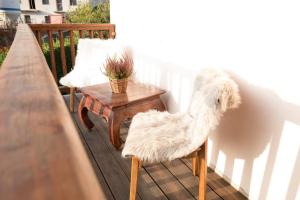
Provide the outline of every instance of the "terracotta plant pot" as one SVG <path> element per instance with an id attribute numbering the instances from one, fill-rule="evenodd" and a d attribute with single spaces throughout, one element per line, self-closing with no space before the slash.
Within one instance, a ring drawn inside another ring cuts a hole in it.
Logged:
<path id="1" fill-rule="evenodd" d="M 128 81 L 127 77 L 126 79 L 110 79 L 110 83 L 111 87 L 113 93 L 126 93 L 127 85 Z"/>

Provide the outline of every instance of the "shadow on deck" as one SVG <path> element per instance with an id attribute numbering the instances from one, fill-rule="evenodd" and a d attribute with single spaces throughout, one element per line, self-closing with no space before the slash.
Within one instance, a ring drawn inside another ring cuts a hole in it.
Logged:
<path id="1" fill-rule="evenodd" d="M 95 127 L 89 132 L 80 122 L 75 108 L 75 113 L 71 113 L 74 122 L 92 165 L 99 182 L 100 183 L 107 198 L 111 200 L 129 200 L 130 169 L 131 165 L 130 159 L 125 159 L 121 157 L 121 152 L 114 149 L 109 140 L 107 132 L 107 124 L 102 120 L 90 113 L 90 117 L 95 123 Z M 184 159 L 153 165 L 147 165 L 139 170 L 139 174 L 137 196 L 137 200 L 143 200 L 168 199 L 176 200 L 198 199 L 198 178 L 192 175 L 191 161 Z M 243 200 L 247 198 L 230 186 L 226 181 L 216 174 L 210 169 L 208 169 L 207 186 L 207 200 Z M 121 130 L 121 135 L 126 136 L 128 129 L 128 124 L 124 123 Z M 80 98 L 80 94 L 75 97 L 75 107 L 77 109 Z M 63 96 L 68 105 L 69 100 L 69 96 Z"/>

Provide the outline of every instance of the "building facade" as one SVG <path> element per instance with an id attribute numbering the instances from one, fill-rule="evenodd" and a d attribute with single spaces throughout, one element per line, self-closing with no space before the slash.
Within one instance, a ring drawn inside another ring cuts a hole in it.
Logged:
<path id="1" fill-rule="evenodd" d="M 94 6 L 103 1 L 99 0 L 20 0 L 21 18 L 22 22 L 27 23 L 62 23 L 64 18 L 65 13 L 70 10 L 76 8 L 76 6 L 82 3 L 90 3 Z"/>
<path id="2" fill-rule="evenodd" d="M 13 25 L 17 23 L 21 13 L 20 8 L 20 4 L 19 0 L 1 0 L 0 3 L 0 26 L 1 28 L 5 27 L 4 28 L 12 24 Z"/>

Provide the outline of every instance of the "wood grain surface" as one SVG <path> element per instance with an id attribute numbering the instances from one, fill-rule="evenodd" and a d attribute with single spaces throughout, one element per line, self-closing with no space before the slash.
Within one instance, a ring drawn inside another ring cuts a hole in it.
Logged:
<path id="1" fill-rule="evenodd" d="M 91 113 L 90 117 L 93 122 L 97 122 L 94 128 L 90 131 L 82 124 L 76 112 L 72 113 L 74 122 L 77 124 L 82 139 L 91 160 L 95 171 L 105 193 L 109 198 L 109 192 L 115 200 L 129 200 L 129 189 L 131 174 L 131 159 L 124 159 L 121 155 L 121 151 L 116 151 L 114 147 L 110 144 L 109 137 L 106 133 L 108 130 L 108 125 L 103 120 L 99 122 L 99 117 Z M 198 199 L 199 179 L 192 174 L 192 165 L 190 157 L 189 159 L 180 159 L 170 162 L 166 162 L 159 164 L 149 164 L 145 163 L 139 170 L 137 189 L 137 200 L 167 200 Z M 206 200 L 245 200 L 247 198 L 233 188 L 228 183 L 209 168 L 208 167 L 206 194 Z M 122 139 L 125 140 L 128 131 L 129 123 L 122 125 Z M 75 112 L 78 107 L 79 102 L 81 98 L 81 94 L 77 94 L 75 101 Z M 65 101 L 67 105 L 69 101 L 69 95 L 65 95 Z"/>
<path id="2" fill-rule="evenodd" d="M 24 24 L 20 24 L 14 41 L 8 54 L 0 70 L 0 141 L 0 199 L 10 200 L 13 199 L 46 199 L 65 200 L 70 199 L 74 200 L 79 199 L 106 199 L 106 198 L 97 180 L 87 156 L 65 104 L 38 44 L 29 26 Z"/>
<path id="3" fill-rule="evenodd" d="M 130 104 L 131 103 L 137 103 L 138 101 L 142 101 L 150 98 L 159 96 L 165 93 L 165 91 L 154 86 L 149 85 L 131 81 L 128 82 L 127 92 L 125 93 L 115 94 L 117 93 L 112 93 L 111 87 L 110 87 L 109 83 L 102 84 L 80 88 L 78 89 L 84 94 L 86 94 L 98 100 L 103 104 L 101 105 L 107 106 L 111 108 L 114 108 Z"/>

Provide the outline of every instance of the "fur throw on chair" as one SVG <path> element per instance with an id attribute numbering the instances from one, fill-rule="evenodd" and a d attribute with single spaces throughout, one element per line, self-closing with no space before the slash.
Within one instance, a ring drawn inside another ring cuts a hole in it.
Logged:
<path id="1" fill-rule="evenodd" d="M 60 84 L 70 87 L 82 87 L 99 84 L 101 83 L 108 82 L 108 78 L 102 73 L 100 68 L 102 68 L 106 61 L 107 57 L 111 56 L 112 57 L 120 57 L 125 49 L 129 48 L 116 39 L 110 39 L 106 40 L 100 39 L 79 39 L 77 50 L 77 52 L 74 69 L 69 73 L 60 79 Z"/>
<path id="2" fill-rule="evenodd" d="M 159 112 L 153 110 L 135 115 L 130 126 L 127 138 L 122 153 L 123 157 L 136 156 L 141 160 L 148 163 L 165 161 L 183 157 L 188 155 L 199 148 L 205 141 L 209 133 L 218 125 L 220 117 L 227 109 L 239 107 L 240 101 L 240 97 L 237 84 L 224 72 L 218 69 L 213 69 L 209 68 L 202 71 L 197 77 L 195 81 L 192 99 L 188 111 L 184 113 L 171 114 L 167 112 Z"/>

